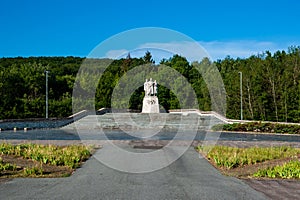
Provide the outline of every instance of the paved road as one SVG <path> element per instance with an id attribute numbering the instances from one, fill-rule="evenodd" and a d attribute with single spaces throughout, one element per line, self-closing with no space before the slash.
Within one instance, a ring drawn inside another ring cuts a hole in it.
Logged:
<path id="1" fill-rule="evenodd" d="M 134 140 L 139 140 L 142 138 L 135 137 L 128 134 L 120 130 L 106 130 L 102 131 L 96 130 L 83 130 L 79 136 L 75 130 L 49 129 L 51 130 L 31 130 L 26 132 L 22 131 L 4 131 L 0 132 L 0 140 L 82 140 Z M 197 135 L 195 136 L 195 140 L 215 140 L 217 139 L 221 141 L 275 141 L 296 142 L 300 142 L 300 135 L 296 135 L 268 134 L 260 134 L 246 133 L 224 132 L 223 133 L 213 132 L 198 131 Z M 176 132 L 168 131 L 160 132 L 148 139 L 157 140 L 172 140 L 176 134 Z M 185 140 L 184 136 L 176 139 Z M 188 140 L 191 138 L 187 136 Z"/>
<path id="2" fill-rule="evenodd" d="M 193 148 L 190 148 L 182 157 L 172 164 L 160 170 L 154 172 L 142 174 L 132 174 L 120 172 L 106 167 L 93 157 L 86 162 L 84 166 L 76 171 L 71 177 L 65 178 L 42 179 L 38 178 L 34 179 L 14 179 L 8 182 L 0 184 L 0 199 L 231 199 L 267 199 L 264 195 L 254 190 L 240 180 L 230 177 L 223 176 L 204 159 L 197 154 Z M 151 150 L 139 149 L 132 149 L 130 150 L 143 152 Z M 124 148 L 131 148 L 125 145 Z"/>

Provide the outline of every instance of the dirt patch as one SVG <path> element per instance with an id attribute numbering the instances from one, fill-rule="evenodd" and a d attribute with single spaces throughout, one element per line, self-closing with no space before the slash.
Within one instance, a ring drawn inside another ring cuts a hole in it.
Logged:
<path id="1" fill-rule="evenodd" d="M 32 177 L 63 177 L 70 176 L 73 172 L 74 170 L 68 167 L 62 166 L 57 166 L 48 164 L 44 164 L 30 159 L 24 159 L 23 157 L 19 157 L 12 155 L 1 155 L 0 157 L 1 157 L 4 163 L 8 163 L 16 166 L 16 170 L 7 170 L 0 172 L 0 183 L 2 182 L 6 179 L 18 177 L 25 177 L 24 173 L 23 173 L 25 169 L 34 168 L 34 167 L 42 169 L 43 173 L 39 175 L 35 175 Z"/>
<path id="2" fill-rule="evenodd" d="M 153 149 L 153 150 L 157 149 L 161 149 L 167 144 L 160 141 L 148 140 L 149 141 L 137 140 L 133 140 L 128 143 L 132 148 L 141 149 Z"/>

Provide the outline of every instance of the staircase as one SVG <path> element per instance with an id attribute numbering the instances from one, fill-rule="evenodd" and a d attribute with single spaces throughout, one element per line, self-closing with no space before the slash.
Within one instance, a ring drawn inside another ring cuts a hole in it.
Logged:
<path id="1" fill-rule="evenodd" d="M 67 130 L 73 129 L 90 130 L 104 129 L 117 130 L 121 129 L 122 130 L 155 130 L 172 131 L 180 129 L 189 130 L 205 130 L 210 129 L 213 125 L 218 124 L 225 123 L 220 119 L 212 115 L 201 115 L 198 113 L 150 113 L 152 114 L 144 113 L 107 113 L 103 115 L 89 115 L 73 123 L 61 128 Z"/>

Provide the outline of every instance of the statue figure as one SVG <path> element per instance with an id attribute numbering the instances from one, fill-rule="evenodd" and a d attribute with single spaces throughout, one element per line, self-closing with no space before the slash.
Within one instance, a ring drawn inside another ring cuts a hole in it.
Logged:
<path id="1" fill-rule="evenodd" d="M 150 96 L 151 92 L 150 91 L 150 87 L 149 82 L 146 78 L 145 84 L 144 82 L 144 86 L 145 96 Z"/>
<path id="2" fill-rule="evenodd" d="M 144 86 L 145 96 L 148 96 L 148 80 L 146 78 L 146 82 L 145 80 Z"/>
<path id="3" fill-rule="evenodd" d="M 152 94 L 153 96 L 154 91 L 153 87 L 154 81 L 153 83 L 152 79 L 151 77 L 148 83 L 148 85 L 150 92 L 149 90 L 151 96 Z"/>
<path id="4" fill-rule="evenodd" d="M 156 96 L 157 92 L 157 83 L 155 79 L 154 83 L 151 77 L 149 81 L 148 82 L 147 78 L 144 84 L 145 97 L 146 96 Z"/>
<path id="5" fill-rule="evenodd" d="M 153 81 L 151 77 L 149 80 L 147 78 L 144 84 L 144 88 L 145 94 L 143 101 L 142 113 L 159 113 L 159 103 L 157 95 L 157 81 L 155 80 Z"/>
<path id="6" fill-rule="evenodd" d="M 153 87 L 154 89 L 154 94 L 156 97 L 157 93 L 157 83 L 155 79 Z"/>

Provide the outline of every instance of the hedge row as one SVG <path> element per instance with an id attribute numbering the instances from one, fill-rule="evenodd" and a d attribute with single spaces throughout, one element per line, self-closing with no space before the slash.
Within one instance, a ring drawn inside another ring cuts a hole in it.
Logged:
<path id="1" fill-rule="evenodd" d="M 251 132 L 255 132 L 272 133 L 291 134 L 300 134 L 300 125 L 292 124 L 286 124 L 272 123 L 254 122 L 250 122 L 248 123 L 244 123 L 224 124 L 219 124 L 212 127 L 212 130 L 217 131 L 222 131 L 220 130 L 228 131 L 232 131 Z"/>

